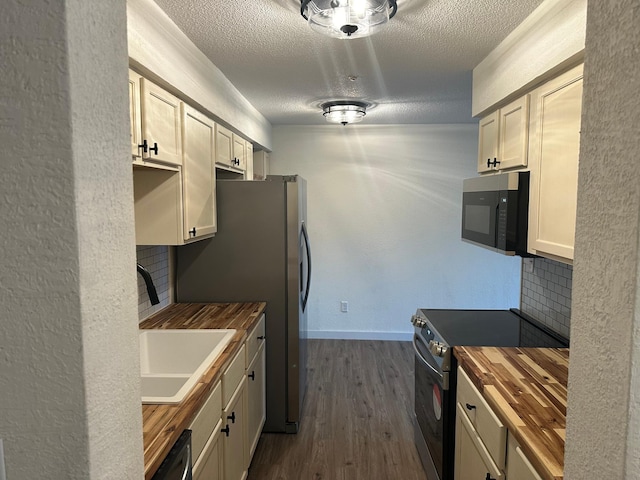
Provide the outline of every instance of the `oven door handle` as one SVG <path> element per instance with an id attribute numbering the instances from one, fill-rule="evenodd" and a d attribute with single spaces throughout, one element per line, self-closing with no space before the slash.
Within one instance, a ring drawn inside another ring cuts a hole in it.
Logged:
<path id="1" fill-rule="evenodd" d="M 425 359 L 419 350 L 416 342 L 417 338 L 416 334 L 415 336 L 414 334 L 412 343 L 416 354 L 421 361 L 435 374 L 442 380 L 444 377 L 442 373 L 440 372 L 432 365 Z"/>

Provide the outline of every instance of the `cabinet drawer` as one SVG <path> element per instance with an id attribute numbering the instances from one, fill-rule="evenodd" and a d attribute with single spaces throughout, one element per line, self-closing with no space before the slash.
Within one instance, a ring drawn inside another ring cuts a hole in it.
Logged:
<path id="1" fill-rule="evenodd" d="M 505 479 L 503 468 L 499 468 L 493 460 L 482 439 L 474 428 L 464 411 L 465 407 L 457 402 L 456 437 L 456 446 L 455 459 L 454 480 L 484 479 L 501 480 Z M 515 476 L 512 480 L 521 480 Z"/>
<path id="2" fill-rule="evenodd" d="M 194 464 L 198 459 L 213 431 L 213 428 L 220 419 L 222 410 L 222 393 L 221 382 L 218 382 L 211 394 L 196 416 L 189 428 L 192 430 L 192 455 Z"/>
<path id="3" fill-rule="evenodd" d="M 246 365 L 249 366 L 253 360 L 260 347 L 265 341 L 265 315 L 263 314 L 257 324 L 254 328 L 248 335 L 246 342 Z"/>
<path id="4" fill-rule="evenodd" d="M 457 400 L 467 417 L 478 433 L 490 454 L 497 465 L 499 469 L 504 469 L 507 445 L 506 428 L 494 413 L 482 396 L 478 390 L 473 384 L 465 372 L 459 366 L 458 370 L 457 391 Z"/>
<path id="5" fill-rule="evenodd" d="M 222 405 L 226 407 L 231 399 L 234 392 L 243 378 L 245 373 L 246 348 L 244 344 L 223 375 L 222 382 Z"/>

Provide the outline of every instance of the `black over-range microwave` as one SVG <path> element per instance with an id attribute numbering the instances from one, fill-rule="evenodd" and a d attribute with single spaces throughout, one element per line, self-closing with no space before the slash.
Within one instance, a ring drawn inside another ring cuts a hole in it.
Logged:
<path id="1" fill-rule="evenodd" d="M 527 253 L 527 239 L 529 192 L 529 172 L 511 172 L 482 176 L 463 180 L 462 231 L 462 239 L 507 255 L 532 256 Z"/>

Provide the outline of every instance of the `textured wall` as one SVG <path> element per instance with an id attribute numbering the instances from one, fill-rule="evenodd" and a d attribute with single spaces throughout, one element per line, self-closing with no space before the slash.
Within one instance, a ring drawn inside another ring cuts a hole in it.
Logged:
<path id="1" fill-rule="evenodd" d="M 565 474 L 567 480 L 604 478 L 615 480 L 640 478 L 639 444 L 640 440 L 640 385 L 639 284 L 640 164 L 638 160 L 640 113 L 640 3 L 636 0 L 590 0 L 588 7 L 584 94 L 573 288 L 572 345 L 569 376 L 569 394 Z"/>
<path id="2" fill-rule="evenodd" d="M 533 258 L 533 271 L 529 272 L 523 265 L 520 305 L 520 309 L 525 313 L 533 317 L 566 337 L 570 337 L 571 304 L 573 267 L 565 264 L 544 258 Z"/>
<path id="3" fill-rule="evenodd" d="M 490 109 L 513 93 L 538 82 L 541 75 L 584 51 L 587 0 L 547 0 L 537 9 L 479 64 L 473 69 L 473 88 L 472 113 L 475 117 Z"/>
<path id="4" fill-rule="evenodd" d="M 0 433 L 4 443 L 7 479 L 142 479 L 142 449 L 136 321 L 132 186 L 128 144 L 126 16 L 125 1 L 107 2 L 71 0 L 60 2 L 4 0 L 0 17 L 0 103 L 2 107 L 0 138 L 3 173 L 0 177 L 0 218 L 3 226 L 0 243 Z"/>
<path id="5" fill-rule="evenodd" d="M 300 174 L 308 180 L 308 222 L 313 258 L 312 284 L 310 297 L 309 324 L 312 336 L 347 338 L 408 338 L 412 330 L 409 319 L 417 308 L 506 308 L 519 306 L 520 261 L 460 241 L 461 221 L 462 178 L 476 176 L 477 125 L 366 126 L 343 126 L 328 125 L 313 127 L 274 127 L 274 150 L 271 156 L 271 173 Z M 349 301 L 349 313 L 340 313 L 340 300 Z"/>

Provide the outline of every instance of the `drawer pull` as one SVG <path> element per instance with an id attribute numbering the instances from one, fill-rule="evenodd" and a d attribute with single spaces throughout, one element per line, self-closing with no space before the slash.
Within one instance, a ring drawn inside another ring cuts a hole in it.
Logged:
<path id="1" fill-rule="evenodd" d="M 255 381 L 255 371 L 252 371 L 251 374 L 246 375 L 253 381 L 254 379 Z"/>
<path id="2" fill-rule="evenodd" d="M 491 473 L 487 473 L 486 478 L 485 480 L 496 480 L 492 478 L 490 474 Z"/>
<path id="3" fill-rule="evenodd" d="M 472 410 L 476 409 L 476 406 L 468 403 L 465 404 L 465 405 L 467 409 L 471 411 Z"/>
<path id="4" fill-rule="evenodd" d="M 257 340 L 262 340 L 266 339 L 266 336 L 262 335 L 260 336 L 259 337 L 258 335 Z"/>
<path id="5" fill-rule="evenodd" d="M 221 432 L 225 433 L 226 436 L 229 437 L 230 429 L 229 430 L 229 425 L 227 424 L 225 428 L 221 429 Z"/>
<path id="6" fill-rule="evenodd" d="M 235 418 L 236 420 L 235 412 L 234 410 L 230 416 L 227 416 L 227 419 L 231 420 L 232 423 L 235 424 Z"/>

